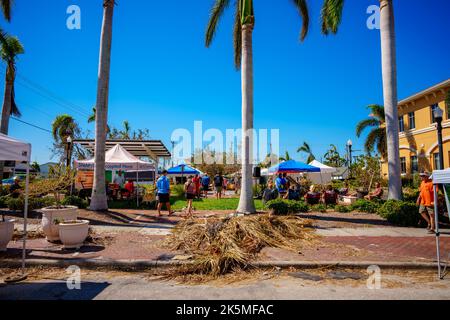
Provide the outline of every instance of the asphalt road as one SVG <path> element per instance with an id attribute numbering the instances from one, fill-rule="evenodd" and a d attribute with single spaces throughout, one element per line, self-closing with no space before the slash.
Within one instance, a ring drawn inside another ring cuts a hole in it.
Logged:
<path id="1" fill-rule="evenodd" d="M 209 299 L 216 300 L 223 299 L 230 300 L 239 299 L 248 300 L 299 299 L 326 300 L 357 299 L 369 300 L 386 299 L 390 300 L 409 299 L 450 299 L 450 278 L 439 282 L 432 273 L 426 274 L 403 275 L 400 273 L 383 275 L 380 289 L 367 289 L 367 277 L 357 280 L 345 280 L 327 279 L 316 281 L 301 279 L 284 273 L 275 277 L 261 277 L 230 284 L 221 283 L 202 285 L 194 285 L 178 284 L 173 281 L 158 280 L 142 274 L 123 274 L 111 276 L 110 274 L 99 272 L 83 277 L 80 290 L 69 290 L 65 280 L 42 280 L 13 285 L 0 285 L 0 300 L 130 300 L 174 300 Z"/>

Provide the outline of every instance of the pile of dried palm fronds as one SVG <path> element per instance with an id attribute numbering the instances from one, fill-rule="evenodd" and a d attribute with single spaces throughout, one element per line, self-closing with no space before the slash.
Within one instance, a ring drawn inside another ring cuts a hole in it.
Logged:
<path id="1" fill-rule="evenodd" d="M 174 229 L 171 236 L 167 239 L 167 243 L 173 250 L 182 250 L 194 256 L 193 262 L 183 267 L 183 274 L 207 274 L 215 276 L 232 271 L 246 269 L 262 248 L 267 247 L 281 248 L 291 250 L 298 251 L 301 245 L 310 242 L 314 237 L 311 233 L 311 222 L 294 216 L 282 216 L 255 215 L 251 216 L 201 219 L 193 219 L 184 221 L 178 224 Z"/>

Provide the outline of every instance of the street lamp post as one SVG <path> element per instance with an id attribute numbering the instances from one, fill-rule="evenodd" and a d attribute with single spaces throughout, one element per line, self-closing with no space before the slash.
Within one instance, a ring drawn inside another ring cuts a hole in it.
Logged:
<path id="1" fill-rule="evenodd" d="M 352 148 L 353 144 L 352 140 L 348 140 L 347 145 L 348 150 L 348 154 L 349 160 L 348 158 L 349 163 L 349 167 L 352 163 Z"/>
<path id="2" fill-rule="evenodd" d="M 71 136 L 68 136 L 66 140 L 67 145 L 67 149 L 66 164 L 66 165 L 68 169 L 71 165 L 71 149 L 73 140 L 72 140 Z"/>
<path id="3" fill-rule="evenodd" d="M 438 145 L 439 149 L 439 168 L 440 170 L 444 170 L 444 161 L 443 144 L 442 133 L 442 129 L 443 111 L 438 106 L 434 111 L 434 117 L 437 124 Z"/>

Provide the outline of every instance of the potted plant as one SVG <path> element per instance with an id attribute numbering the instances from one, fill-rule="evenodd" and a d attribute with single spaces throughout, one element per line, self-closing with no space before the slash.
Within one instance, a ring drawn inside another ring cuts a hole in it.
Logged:
<path id="1" fill-rule="evenodd" d="M 59 237 L 61 241 L 66 249 L 78 249 L 83 246 L 84 242 L 88 236 L 89 230 L 89 221 L 85 220 L 74 220 L 72 221 L 65 221 L 59 223 Z"/>
<path id="2" fill-rule="evenodd" d="M 3 214 L 0 223 L 0 252 L 4 252 L 7 250 L 7 246 L 8 244 L 11 240 L 13 236 L 14 230 L 14 226 L 15 220 L 11 219 L 6 220 L 4 216 Z"/>
<path id="3" fill-rule="evenodd" d="M 60 240 L 59 235 L 59 226 L 60 222 L 76 220 L 78 215 L 78 208 L 74 206 L 70 206 L 62 205 L 62 201 L 66 192 L 72 185 L 75 179 L 75 172 L 69 168 L 62 167 L 61 165 L 57 165 L 50 168 L 48 179 L 42 180 L 36 185 L 31 188 L 33 194 L 45 192 L 53 194 L 55 201 L 55 205 L 41 209 L 42 214 L 42 218 L 41 222 L 43 231 L 48 241 L 56 241 Z"/>

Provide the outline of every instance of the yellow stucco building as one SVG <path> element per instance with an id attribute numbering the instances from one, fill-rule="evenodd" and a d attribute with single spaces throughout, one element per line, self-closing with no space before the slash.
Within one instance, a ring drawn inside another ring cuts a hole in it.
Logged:
<path id="1" fill-rule="evenodd" d="M 442 137 L 443 135 L 444 164 L 445 168 L 450 168 L 450 111 L 445 102 L 450 86 L 450 78 L 436 85 L 403 100 L 399 102 L 398 108 L 399 112 L 399 122 L 400 132 L 399 137 L 401 170 L 402 176 L 409 176 L 424 170 L 431 171 L 439 168 L 439 153 L 437 139 L 437 133 L 433 110 L 437 107 L 441 108 L 444 112 L 442 125 L 443 127 Z M 384 176 L 387 176 L 388 170 L 387 161 L 382 162 L 382 171 Z"/>

